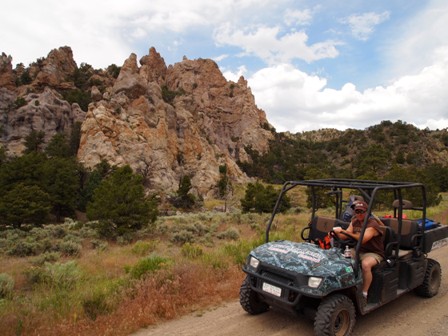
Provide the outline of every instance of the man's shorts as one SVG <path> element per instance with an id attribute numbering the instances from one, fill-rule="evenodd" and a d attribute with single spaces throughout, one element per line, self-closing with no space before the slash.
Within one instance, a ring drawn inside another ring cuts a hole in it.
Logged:
<path id="1" fill-rule="evenodd" d="M 378 265 L 380 263 L 385 259 L 380 255 L 375 253 L 369 252 L 365 253 L 360 253 L 360 257 L 361 261 L 367 257 L 372 257 L 377 260 Z"/>

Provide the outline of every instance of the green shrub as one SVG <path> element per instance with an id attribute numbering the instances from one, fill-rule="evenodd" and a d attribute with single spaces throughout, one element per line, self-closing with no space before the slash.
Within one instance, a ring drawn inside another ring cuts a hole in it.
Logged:
<path id="1" fill-rule="evenodd" d="M 209 265 L 215 269 L 227 269 L 229 265 L 229 264 L 225 257 L 222 253 L 216 252 L 212 253 L 207 253 L 202 255 L 201 260 L 207 265 Z"/>
<path id="2" fill-rule="evenodd" d="M 22 240 L 12 244 L 11 248 L 7 251 L 7 254 L 11 256 L 22 257 L 24 257 L 38 254 L 37 251 L 40 247 L 35 242 L 25 241 Z"/>
<path id="3" fill-rule="evenodd" d="M 75 287 L 75 286 L 81 278 L 81 272 L 76 262 L 74 261 L 69 261 L 65 263 L 56 263 L 52 264 L 48 263 L 45 263 L 44 268 L 43 280 L 46 285 L 51 288 L 64 289 L 71 289 Z"/>
<path id="4" fill-rule="evenodd" d="M 93 222 L 89 222 L 85 224 L 80 224 L 78 228 L 78 233 L 80 237 L 85 238 L 98 238 L 99 236 L 97 231 L 94 227 L 98 225 L 96 222 L 92 223 Z"/>
<path id="5" fill-rule="evenodd" d="M 186 257 L 191 259 L 195 259 L 202 255 L 203 255 L 203 251 L 201 247 L 197 245 L 188 243 L 186 243 L 182 246 L 181 251 L 182 255 Z"/>
<path id="6" fill-rule="evenodd" d="M 18 110 L 21 107 L 25 106 L 27 104 L 26 100 L 22 97 L 18 97 L 15 102 L 15 106 Z"/>
<path id="7" fill-rule="evenodd" d="M 234 228 L 230 228 L 225 231 L 218 234 L 217 236 L 220 240 L 221 239 L 238 240 L 240 236 L 238 230 L 237 230 Z"/>
<path id="8" fill-rule="evenodd" d="M 154 255 L 156 256 L 151 256 L 138 261 L 136 265 L 132 266 L 128 271 L 133 279 L 138 279 L 149 273 L 152 273 L 160 269 L 166 265 L 170 259 Z"/>
<path id="9" fill-rule="evenodd" d="M 91 242 L 91 244 L 92 248 L 101 251 L 105 251 L 108 247 L 108 243 L 104 241 L 95 239 L 94 238 Z"/>
<path id="10" fill-rule="evenodd" d="M 65 227 L 61 225 L 55 225 L 54 224 L 46 226 L 46 228 L 49 232 L 50 235 L 54 238 L 60 239 L 64 238 L 67 233 Z"/>
<path id="11" fill-rule="evenodd" d="M 181 244 L 190 243 L 194 241 L 194 236 L 192 232 L 187 230 L 182 230 L 179 232 L 177 232 L 172 235 L 171 240 L 172 242 Z"/>
<path id="12" fill-rule="evenodd" d="M 55 262 L 60 259 L 61 255 L 59 252 L 46 252 L 36 257 L 32 260 L 32 264 L 37 266 L 41 266 L 45 264 L 46 263 L 51 263 Z"/>
<path id="13" fill-rule="evenodd" d="M 30 235 L 36 239 L 40 240 L 45 239 L 50 237 L 49 232 L 49 231 L 41 227 L 33 227 L 29 232 Z"/>
<path id="14" fill-rule="evenodd" d="M 65 256 L 80 256 L 82 247 L 81 245 L 71 241 L 63 241 L 58 244 L 58 250 Z"/>
<path id="15" fill-rule="evenodd" d="M 28 282 L 28 284 L 32 286 L 45 283 L 44 282 L 45 276 L 45 271 L 42 264 L 37 267 L 30 267 L 25 270 L 24 273 Z"/>
<path id="16" fill-rule="evenodd" d="M 101 292 L 95 292 L 83 299 L 81 305 L 82 303 L 83 310 L 86 316 L 92 320 L 96 320 L 99 315 L 104 315 L 110 311 L 110 307 L 107 301 L 107 295 Z"/>
<path id="17" fill-rule="evenodd" d="M 224 246 L 224 250 L 225 254 L 229 256 L 233 259 L 236 264 L 241 265 L 244 263 L 249 253 L 255 246 L 255 244 L 250 242 L 244 241 L 239 241 L 241 242 L 230 244 L 228 244 Z"/>
<path id="18" fill-rule="evenodd" d="M 90 93 L 86 91 L 78 89 L 71 89 L 73 90 L 69 90 L 62 92 L 63 98 L 71 104 L 76 103 L 79 105 L 82 110 L 86 112 L 88 110 L 88 106 L 91 101 Z"/>
<path id="19" fill-rule="evenodd" d="M 31 267 L 26 270 L 25 274 L 30 285 L 41 285 L 51 289 L 62 290 L 66 290 L 73 289 L 80 280 L 81 280 L 82 274 L 75 261 L 69 261 L 65 263 L 51 263 L 47 262 L 41 267 Z"/>
<path id="20" fill-rule="evenodd" d="M 157 242 L 155 241 L 148 242 L 142 241 L 138 241 L 132 246 L 131 251 L 132 253 L 141 256 L 146 255 L 150 252 L 152 252 L 155 250 Z"/>
<path id="21" fill-rule="evenodd" d="M 0 299 L 4 299 L 11 298 L 13 293 L 14 286 L 14 282 L 13 278 L 9 275 L 5 273 L 0 273 Z"/>
<path id="22" fill-rule="evenodd" d="M 182 94 L 182 91 L 172 91 L 165 85 L 163 85 L 161 89 L 162 89 L 162 97 L 165 102 L 169 104 L 172 104 L 176 96 Z"/>

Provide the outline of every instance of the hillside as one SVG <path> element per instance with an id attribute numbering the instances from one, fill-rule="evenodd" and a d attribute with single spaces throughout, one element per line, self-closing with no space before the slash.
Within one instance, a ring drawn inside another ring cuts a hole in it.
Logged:
<path id="1" fill-rule="evenodd" d="M 270 151 L 265 154 L 247 148 L 254 160 L 253 163 L 240 163 L 245 172 L 252 176 L 256 176 L 272 183 L 281 183 L 286 180 L 330 176 L 337 177 L 378 179 L 379 178 L 407 178 L 403 175 L 403 171 L 415 173 L 419 171 L 427 171 L 422 175 L 446 175 L 448 164 L 448 129 L 434 131 L 418 129 L 412 125 L 402 121 L 393 122 L 383 121 L 382 123 L 363 130 L 350 129 L 343 131 L 328 129 L 293 134 L 287 133 L 276 134 L 275 139 L 270 142 Z M 446 177 L 444 182 L 437 181 L 442 190 L 448 187 Z M 422 178 L 414 175 L 407 177 L 420 179 Z M 436 171 L 428 173 L 432 169 Z"/>
<path id="2" fill-rule="evenodd" d="M 363 130 L 350 129 L 343 131 L 328 129 L 293 134 L 287 133 L 276 133 L 266 118 L 265 112 L 258 108 L 246 80 L 242 76 L 236 83 L 225 79 L 215 62 L 205 59 L 190 60 L 185 58 L 180 62 L 167 66 L 159 53 L 153 48 L 137 62 L 136 54 L 131 54 L 121 67 L 113 65 L 99 71 L 84 63 L 77 66 L 70 47 L 61 47 L 50 52 L 46 58 L 39 59 L 28 67 L 20 64 L 13 68 L 12 57 L 4 54 L 0 57 L 0 144 L 9 156 L 21 155 L 25 147 L 26 136 L 33 132 L 43 132 L 44 147 L 58 133 L 75 134 L 77 159 L 89 169 L 103 161 L 119 166 L 128 164 L 143 177 L 146 190 L 168 194 L 176 191 L 183 176 L 191 178 L 192 192 L 197 196 L 207 198 L 216 196 L 221 168 L 226 167 L 227 178 L 234 184 L 249 182 L 247 176 L 256 177 L 275 183 L 308 177 L 336 176 L 377 178 L 386 176 L 395 168 L 423 168 L 436 165 L 448 167 L 448 133 L 446 129 L 434 131 L 420 130 L 404 121 L 392 122 L 386 121 Z"/>

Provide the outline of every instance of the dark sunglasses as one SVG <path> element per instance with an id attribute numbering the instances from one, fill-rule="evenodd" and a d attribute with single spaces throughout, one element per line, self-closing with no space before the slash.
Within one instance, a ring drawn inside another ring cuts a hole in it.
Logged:
<path id="1" fill-rule="evenodd" d="M 358 214 L 362 214 L 366 212 L 363 210 L 356 210 L 355 213 Z"/>

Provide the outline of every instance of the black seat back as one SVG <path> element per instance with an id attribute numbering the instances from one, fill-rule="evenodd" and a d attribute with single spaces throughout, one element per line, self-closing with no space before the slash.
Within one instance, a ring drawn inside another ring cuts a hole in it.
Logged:
<path id="1" fill-rule="evenodd" d="M 319 239 L 323 239 L 333 228 L 337 226 L 341 226 L 345 228 L 348 226 L 348 223 L 334 218 L 315 216 L 309 224 L 308 226 L 303 229 L 301 235 L 303 240 L 310 242 L 313 242 Z"/>
<path id="2" fill-rule="evenodd" d="M 399 248 L 405 250 L 411 250 L 418 246 L 419 242 L 419 238 L 421 235 L 419 232 L 419 225 L 417 221 L 404 219 L 402 221 L 401 233 L 399 230 L 399 225 L 398 218 L 382 218 L 381 221 L 387 226 L 393 229 L 395 234 L 399 235 L 400 239 L 400 243 Z"/>

